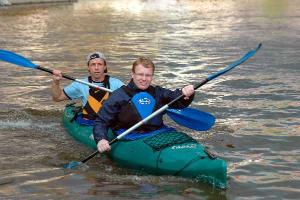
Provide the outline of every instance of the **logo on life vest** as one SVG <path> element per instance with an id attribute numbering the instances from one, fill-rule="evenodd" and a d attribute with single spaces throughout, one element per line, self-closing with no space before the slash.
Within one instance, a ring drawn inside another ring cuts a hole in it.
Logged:
<path id="1" fill-rule="evenodd" d="M 144 98 L 142 98 L 138 100 L 139 104 L 145 105 L 146 103 L 147 105 L 151 104 L 151 100 L 146 97 Z"/>
<path id="2" fill-rule="evenodd" d="M 149 116 L 153 112 L 156 102 L 155 100 L 149 93 L 145 92 L 139 92 L 133 96 L 131 101 L 136 108 L 138 112 L 142 119 L 144 119 Z"/>

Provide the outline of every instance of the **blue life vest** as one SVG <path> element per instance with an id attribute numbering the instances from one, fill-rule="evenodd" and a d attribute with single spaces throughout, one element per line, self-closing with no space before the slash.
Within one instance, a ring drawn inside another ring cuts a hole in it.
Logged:
<path id="1" fill-rule="evenodd" d="M 135 107 L 139 114 L 142 119 L 144 119 L 150 115 L 151 113 L 152 115 L 156 102 L 156 101 L 149 93 L 145 92 L 141 92 L 136 94 L 132 97 L 131 101 Z"/>
<path id="2" fill-rule="evenodd" d="M 127 129 L 133 126 L 137 123 L 144 119 L 154 112 L 157 108 L 157 101 L 155 98 L 155 89 L 151 86 L 145 91 L 138 92 L 131 89 L 126 86 L 122 86 L 121 87 L 129 97 L 131 97 L 129 102 L 121 107 L 120 113 L 119 113 L 116 125 L 113 129 L 115 131 L 121 129 Z M 142 133 L 147 132 L 154 131 L 163 127 L 162 114 L 154 117 L 138 128 L 134 131 Z"/>
<path id="3" fill-rule="evenodd" d="M 139 92 L 134 95 L 131 99 L 131 103 L 135 108 L 138 114 L 139 114 L 139 118 L 140 120 L 144 119 L 153 113 L 155 108 L 156 102 L 156 101 L 153 96 L 146 92 Z M 163 126 L 155 130 L 153 130 L 149 129 L 149 130 L 144 132 L 134 131 L 123 137 L 125 138 L 122 139 L 129 140 L 134 140 L 143 138 L 170 131 L 175 131 L 175 129 L 164 125 Z M 120 129 L 115 131 L 115 135 L 119 135 L 126 131 L 126 129 Z"/>

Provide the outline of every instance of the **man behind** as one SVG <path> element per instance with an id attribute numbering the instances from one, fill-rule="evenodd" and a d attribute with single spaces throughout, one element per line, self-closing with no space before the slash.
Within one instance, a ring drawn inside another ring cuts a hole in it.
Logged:
<path id="1" fill-rule="evenodd" d="M 70 99 L 71 100 L 80 99 L 83 107 L 83 113 L 82 118 L 88 120 L 94 120 L 96 117 L 96 115 L 105 100 L 108 99 L 109 94 L 108 92 L 93 88 L 78 82 L 73 82 L 69 85 L 62 89 L 60 86 L 60 81 L 62 78 L 62 72 L 58 70 L 53 70 L 53 74 L 52 91 L 53 100 L 57 102 Z M 90 75 L 81 81 L 92 83 L 101 87 L 104 87 L 113 90 L 120 88 L 124 83 L 118 79 L 111 77 L 107 74 L 107 65 L 105 55 L 99 52 L 95 52 L 87 55 L 87 69 Z"/>
<path id="2" fill-rule="evenodd" d="M 104 104 L 97 116 L 93 132 L 95 141 L 96 141 L 99 153 L 100 152 L 110 151 L 110 146 L 108 140 L 108 129 L 111 128 L 115 131 L 128 129 L 158 109 L 182 94 L 186 97 L 184 97 L 169 106 L 172 108 L 183 108 L 188 106 L 192 102 L 194 95 L 194 89 L 193 85 L 189 85 L 174 91 L 157 86 L 151 86 L 155 69 L 155 66 L 149 58 L 141 57 L 136 60 L 133 64 L 131 73 L 132 79 L 127 86 L 123 86 L 114 92 L 108 100 Z M 138 133 L 144 134 L 164 128 L 163 119 L 163 112 L 154 117 L 145 124 L 134 130 Z"/>

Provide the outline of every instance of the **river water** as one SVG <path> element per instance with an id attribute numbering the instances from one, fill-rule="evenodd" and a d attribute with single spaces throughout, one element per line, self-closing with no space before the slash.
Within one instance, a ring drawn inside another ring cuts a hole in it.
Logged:
<path id="1" fill-rule="evenodd" d="M 110 74 L 126 82 L 131 78 L 129 71 L 132 63 L 137 57 L 143 55 L 152 57 L 157 67 L 154 83 L 169 88 L 181 87 L 189 83 L 195 84 L 207 76 L 239 58 L 262 42 L 263 47 L 253 58 L 225 75 L 219 77 L 199 89 L 192 107 L 210 112 L 217 117 L 216 125 L 208 132 L 198 132 L 180 127 L 166 118 L 166 123 L 190 134 L 228 162 L 228 188 L 223 190 L 182 178 L 167 176 L 140 175 L 114 165 L 108 158 L 100 156 L 89 161 L 88 165 L 74 171 L 64 170 L 61 166 L 71 160 L 80 160 L 91 153 L 91 150 L 73 140 L 62 127 L 61 118 L 65 102 L 55 104 L 51 99 L 51 75 L 41 71 L 0 62 L 0 199 L 192 199 L 297 199 L 300 195 L 300 149 L 300 81 L 300 46 L 300 2 L 296 0 L 253 0 L 249 1 L 229 0 L 204 0 L 200 1 L 186 0 L 179 1 L 171 0 L 150 1 L 134 0 L 121 1 L 115 0 L 88 0 L 71 3 L 13 6 L 0 8 L 0 48 L 18 53 L 28 58 L 33 62 L 42 66 L 59 69 L 68 74 L 78 78 L 86 75 L 85 56 L 95 50 L 104 52 L 108 59 Z M 65 80 L 62 84 L 67 85 L 71 81 Z"/>

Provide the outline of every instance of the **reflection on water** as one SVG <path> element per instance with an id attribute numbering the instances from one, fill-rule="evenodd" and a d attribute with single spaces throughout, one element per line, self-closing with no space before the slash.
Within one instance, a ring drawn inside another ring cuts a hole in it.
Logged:
<path id="1" fill-rule="evenodd" d="M 156 65 L 155 83 L 170 88 L 177 88 L 190 83 L 195 84 L 209 75 L 228 65 L 261 42 L 263 47 L 254 58 L 225 75 L 217 78 L 199 89 L 192 106 L 209 112 L 216 116 L 218 123 L 210 130 L 203 133 L 182 128 L 166 119 L 167 122 L 189 133 L 202 142 L 218 155 L 228 161 L 229 187 L 226 191 L 220 191 L 207 185 L 176 177 L 143 176 L 117 167 L 105 156 L 89 161 L 89 169 L 69 173 L 62 170 L 61 165 L 71 160 L 80 160 L 91 152 L 68 136 L 61 125 L 61 114 L 65 103 L 52 103 L 50 92 L 51 76 L 44 72 L 0 62 L 0 193 L 0 197 L 28 199 L 43 198 L 61 199 L 70 196 L 74 199 L 112 198 L 165 199 L 177 198 L 202 199 L 284 198 L 295 199 L 299 196 L 299 134 L 300 130 L 299 109 L 299 33 L 299 2 L 295 0 L 257 0 L 240 2 L 236 0 L 208 0 L 198 1 L 186 0 L 180 1 L 170 0 L 152 1 L 130 0 L 125 1 L 115 0 L 110 1 L 80 0 L 78 2 L 65 4 L 24 5 L 0 8 L 0 47 L 21 54 L 36 64 L 46 67 L 58 69 L 79 79 L 87 74 L 85 56 L 92 51 L 103 51 L 108 59 L 109 73 L 127 82 L 130 78 L 131 63 L 140 55 L 151 56 Z M 70 81 L 64 80 L 62 84 L 66 86 Z"/>

